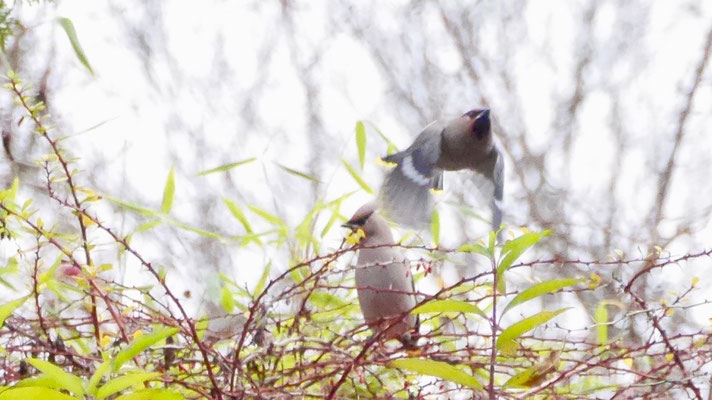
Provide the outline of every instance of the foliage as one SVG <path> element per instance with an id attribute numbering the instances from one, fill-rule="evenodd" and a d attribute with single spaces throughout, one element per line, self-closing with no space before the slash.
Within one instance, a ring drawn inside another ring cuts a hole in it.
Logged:
<path id="1" fill-rule="evenodd" d="M 370 332 L 359 314 L 349 260 L 359 247 L 356 240 L 343 240 L 339 248 L 327 248 L 321 241 L 342 218 L 342 202 L 351 195 L 319 200 L 295 227 L 276 214 L 253 204 L 242 204 L 226 197 L 221 200 L 245 234 L 230 237 L 179 221 L 171 214 L 178 184 L 174 170 L 168 171 L 159 210 L 109 196 L 99 196 L 77 178 L 78 162 L 54 135 L 42 103 L 32 101 L 31 90 L 13 73 L 9 73 L 6 86 L 24 115 L 17 123 L 31 123 L 38 138 L 46 145 L 47 154 L 37 162 L 46 180 L 47 207 L 34 208 L 35 199 L 23 198 L 22 183 L 17 179 L 0 194 L 0 237 L 17 252 L 0 271 L 1 283 L 16 293 L 0 306 L 0 341 L 4 372 L 0 399 L 102 399 L 259 398 L 450 397 L 533 398 L 605 396 L 662 398 L 674 394 L 698 395 L 711 359 L 708 332 L 670 332 L 668 323 L 675 310 L 685 308 L 684 297 L 696 288 L 693 280 L 688 291 L 665 303 L 647 299 L 633 289 L 640 275 L 710 255 L 709 250 L 676 258 L 658 253 L 639 259 L 608 261 L 564 260 L 558 257 L 525 261 L 522 257 L 553 232 L 525 230 L 500 244 L 494 231 L 485 239 L 466 243 L 452 249 L 439 246 L 440 239 L 447 234 L 436 211 L 431 228 L 434 246 L 415 239 L 396 244 L 414 260 L 412 272 L 422 281 L 458 259 L 468 259 L 468 274 L 451 281 L 440 280 L 434 293 L 417 292 L 418 304 L 411 312 L 419 315 L 423 325 L 416 337 L 418 349 L 405 351 L 396 341 L 384 342 Z M 209 240 L 259 248 L 272 259 L 287 248 L 288 268 L 278 269 L 268 260 L 257 284 L 249 289 L 221 276 L 221 305 L 226 316 L 234 318 L 230 334 L 210 340 L 212 319 L 197 320 L 166 282 L 168 272 L 158 269 L 134 247 L 132 237 L 164 224 L 202 236 Z M 109 247 L 136 260 L 152 280 L 143 288 L 127 288 L 109 278 L 114 263 L 96 265 L 99 253 Z M 359 169 L 343 158 L 344 173 L 353 179 L 356 190 L 374 193 L 363 175 L 370 124 L 359 122 L 354 129 Z M 560 300 L 597 292 L 605 285 L 614 285 L 628 304 L 613 317 L 607 307 L 621 302 L 561 307 Z M 143 220 L 136 228 L 125 230 L 106 224 L 96 205 L 109 202 Z M 641 316 L 649 335 L 638 344 L 610 334 L 609 328 Z M 578 267 L 596 269 L 610 265 L 639 270 L 626 282 L 602 279 L 603 272 L 585 277 Z M 224 173 L 255 160 L 251 158 L 206 170 L 197 175 Z M 544 279 L 547 268 L 569 267 L 571 278 Z M 45 223 L 68 210 L 72 224 Z M 285 171 L 310 181 L 317 178 L 280 165 Z M 584 328 L 564 328 L 577 318 L 584 320 Z M 389 147 L 393 146 L 381 131 L 375 131 Z"/>

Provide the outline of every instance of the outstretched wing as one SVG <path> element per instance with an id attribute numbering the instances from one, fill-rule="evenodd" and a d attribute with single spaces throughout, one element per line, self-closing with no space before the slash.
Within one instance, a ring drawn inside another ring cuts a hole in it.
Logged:
<path id="1" fill-rule="evenodd" d="M 442 132 L 445 125 L 436 121 L 427 126 L 418 136 L 411 146 L 401 152 L 393 154 L 384 158 L 385 161 L 397 164 L 386 176 L 379 196 L 382 208 L 387 216 L 398 223 L 408 226 L 418 228 L 425 226 L 429 223 L 432 209 L 432 200 L 429 192 L 431 188 L 442 188 L 442 171 L 435 167 L 440 155 Z"/>

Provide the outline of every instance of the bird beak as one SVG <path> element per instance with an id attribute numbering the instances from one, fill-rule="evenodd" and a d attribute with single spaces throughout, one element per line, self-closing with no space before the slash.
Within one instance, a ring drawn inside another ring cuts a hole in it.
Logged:
<path id="1" fill-rule="evenodd" d="M 341 227 L 346 228 L 347 228 L 353 231 L 357 229 L 359 226 L 355 224 L 350 222 L 347 222 L 343 224 L 342 223 Z"/>
<path id="2" fill-rule="evenodd" d="M 477 116 L 474 120 L 476 121 L 481 119 L 488 120 L 489 118 L 490 110 L 488 109 L 486 109 L 481 112 Z"/>

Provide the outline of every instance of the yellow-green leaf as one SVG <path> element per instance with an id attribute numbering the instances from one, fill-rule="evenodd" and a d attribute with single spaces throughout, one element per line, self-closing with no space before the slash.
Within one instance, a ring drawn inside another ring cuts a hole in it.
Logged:
<path id="1" fill-rule="evenodd" d="M 76 400 L 76 398 L 52 389 L 43 387 L 23 387 L 19 388 L 11 388 L 0 393 L 0 400 Z"/>
<path id="2" fill-rule="evenodd" d="M 564 308 L 554 311 L 543 311 L 516 323 L 505 329 L 500 335 L 497 340 L 496 347 L 498 349 L 505 355 L 512 355 L 517 347 L 515 340 L 525 333 L 545 323 L 570 308 Z"/>
<path id="3" fill-rule="evenodd" d="M 166 328 L 164 329 L 159 329 L 152 333 L 143 335 L 133 340 L 132 341 L 127 348 L 119 352 L 116 356 L 112 367 L 113 371 L 118 371 L 123 364 L 147 348 L 159 341 L 178 332 L 180 328 Z"/>
<path id="4" fill-rule="evenodd" d="M 392 367 L 405 369 L 410 371 L 443 379 L 474 389 L 482 389 L 482 385 L 472 376 L 454 366 L 444 362 L 425 359 L 411 358 L 407 359 L 397 359 L 388 364 Z"/>
<path id="5" fill-rule="evenodd" d="M 460 246 L 457 250 L 459 252 L 466 252 L 479 254 L 484 256 L 488 258 L 490 258 L 492 254 L 490 253 L 488 249 L 481 245 L 472 243 L 474 244 L 464 244 Z"/>
<path id="6" fill-rule="evenodd" d="M 276 163 L 279 167 L 289 173 L 307 180 L 315 182 L 320 182 L 320 180 L 315 177 L 312 176 L 303 172 L 290 168 L 278 163 Z"/>
<path id="7" fill-rule="evenodd" d="M 258 207 L 253 205 L 249 205 L 248 207 L 252 212 L 256 214 L 262 218 L 266 221 L 273 225 L 284 228 L 286 225 L 280 218 L 275 215 L 268 212 Z"/>
<path id="8" fill-rule="evenodd" d="M 174 168 L 171 169 L 166 180 L 164 188 L 162 201 L 161 206 L 161 211 L 166 214 L 170 212 L 173 204 L 175 189 L 175 179 Z"/>
<path id="9" fill-rule="evenodd" d="M 202 176 L 218 172 L 224 172 L 239 166 L 250 163 L 256 160 L 256 158 L 251 158 L 224 165 L 207 170 L 198 173 L 197 176 Z"/>
<path id="10" fill-rule="evenodd" d="M 32 358 L 28 358 L 27 362 L 42 372 L 56 383 L 60 387 L 72 393 L 81 399 L 84 395 L 84 387 L 81 378 L 68 373 L 63 370 L 59 367 L 47 361 Z"/>
<path id="11" fill-rule="evenodd" d="M 594 313 L 594 317 L 596 325 L 596 329 L 597 339 L 600 345 L 606 345 L 608 341 L 608 311 L 605 302 L 601 302 L 597 307 Z"/>
<path id="12" fill-rule="evenodd" d="M 551 234 L 551 230 L 546 230 L 541 232 L 528 232 L 514 239 L 508 241 L 503 245 L 501 253 L 501 259 L 498 265 L 497 273 L 498 281 L 497 290 L 501 292 L 505 292 L 505 281 L 503 277 L 504 272 L 528 249 L 535 244 L 542 238 Z M 490 232 L 490 246 L 492 247 L 495 234 L 494 232 Z"/>
<path id="13" fill-rule="evenodd" d="M 57 19 L 59 23 L 65 32 L 76 55 L 79 60 L 89 72 L 93 75 L 94 73 L 84 52 L 79 42 L 78 37 L 73 24 L 71 20 L 67 18 L 62 17 Z"/>
<path id="14" fill-rule="evenodd" d="M 14 311 L 16 309 L 22 305 L 30 296 L 24 296 L 24 297 L 14 300 L 1 306 L 0 307 L 0 327 L 2 327 L 5 321 Z"/>
<path id="15" fill-rule="evenodd" d="M 109 381 L 97 390 L 96 397 L 99 400 L 137 384 L 139 384 L 157 377 L 162 374 L 155 372 L 157 373 L 132 373 L 115 378 Z"/>
<path id="16" fill-rule="evenodd" d="M 367 140 L 366 135 L 365 127 L 363 121 L 357 121 L 355 129 L 355 135 L 360 165 L 360 167 L 363 171 L 365 161 L 366 141 Z"/>
<path id="17" fill-rule="evenodd" d="M 433 210 L 431 220 L 431 232 L 435 246 L 439 246 L 440 234 L 440 221 L 439 214 L 437 210 Z"/>
<path id="18" fill-rule="evenodd" d="M 576 279 L 572 278 L 570 279 L 555 279 L 539 283 L 521 292 L 513 299 L 507 305 L 503 311 L 503 314 L 513 307 L 533 299 L 542 295 L 555 292 L 563 288 L 574 285 L 583 281 L 582 279 Z"/>
<path id="19" fill-rule="evenodd" d="M 87 388 L 87 393 L 94 395 L 96 394 L 97 386 L 98 384 L 111 368 L 112 360 L 109 358 L 102 362 L 92 375 L 88 383 Z"/>
<path id="20" fill-rule="evenodd" d="M 346 161 L 342 158 L 342 163 L 348 172 L 351 176 L 359 185 L 363 190 L 372 195 L 374 192 L 353 167 Z"/>

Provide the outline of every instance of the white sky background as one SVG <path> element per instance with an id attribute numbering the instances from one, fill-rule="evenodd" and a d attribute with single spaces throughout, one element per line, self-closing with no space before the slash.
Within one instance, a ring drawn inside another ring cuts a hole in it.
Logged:
<path id="1" fill-rule="evenodd" d="M 154 20 L 132 2 L 100 2 L 58 1 L 55 5 L 25 6 L 21 14 L 38 38 L 39 47 L 30 51 L 41 65 L 53 51 L 52 111 L 64 133 L 77 132 L 106 121 L 103 125 L 67 143 L 82 169 L 90 168 L 94 183 L 100 191 L 158 209 L 167 173 L 175 165 L 177 188 L 173 216 L 199 227 L 217 223 L 223 233 L 240 234 L 241 230 L 219 199 L 225 196 L 243 205 L 256 204 L 296 225 L 313 204 L 310 183 L 281 171 L 272 161 L 303 171 L 308 171 L 309 137 L 305 94 L 293 67 L 293 57 L 307 57 L 305 52 L 290 53 L 290 48 L 326 47 L 317 67 L 320 82 L 319 107 L 326 135 L 314 139 L 325 144 L 319 177 L 325 184 L 319 196 L 330 200 L 358 188 L 341 165 L 341 157 L 358 166 L 353 131 L 356 120 L 370 120 L 403 149 L 424 125 L 410 115 L 396 110 L 383 75 L 367 48 L 347 32 L 332 32 L 323 19 L 338 6 L 323 0 L 297 3 L 297 36 L 289 39 L 275 22 L 281 11 L 278 2 L 213 1 L 209 2 L 161 1 L 160 18 Z M 576 121 L 577 135 L 571 160 L 553 155 L 546 160 L 549 168 L 562 174 L 547 176 L 552 185 L 568 187 L 572 193 L 566 208 L 582 226 L 570 234 L 585 242 L 602 226 L 590 226 L 601 206 L 601 193 L 616 196 L 621 220 L 637 221 L 646 216 L 655 198 L 655 181 L 646 176 L 651 166 L 661 169 L 669 151 L 674 126 L 712 19 L 712 1 L 671 2 L 662 0 L 624 7 L 625 12 L 646 14 L 651 22 L 643 32 L 631 26 L 630 35 L 642 35 L 638 46 L 629 49 L 629 58 L 609 60 L 610 70 L 592 67 L 587 72 L 591 91 Z M 493 114 L 505 128 L 515 124 L 503 110 L 519 112 L 531 149 L 544 152 L 556 130 L 555 99 L 572 91 L 571 69 L 577 44 L 575 12 L 578 1 L 530 2 L 524 14 L 527 26 L 511 26 L 516 30 L 525 30 L 528 41 L 513 49 L 499 48 L 498 30 L 484 30 L 483 55 L 513 51 L 517 104 L 496 96 L 499 81 L 485 82 L 493 101 Z M 695 101 L 666 210 L 674 218 L 697 220 L 699 215 L 708 215 L 711 205 L 712 138 L 708 129 L 712 98 L 709 69 Z M 187 244 L 170 247 L 172 254 L 166 256 L 164 247 L 143 244 L 139 238 L 134 240 L 148 258 L 175 269 L 187 279 L 176 279 L 175 285 L 198 290 L 194 282 L 208 274 L 187 270 L 201 267 L 178 262 L 200 249 Z M 268 256 L 256 250 L 227 246 L 219 265 L 206 267 L 206 272 L 222 271 L 238 280 L 254 280 Z M 605 87 L 621 85 L 625 139 L 630 146 L 622 165 L 615 165 L 612 154 L 615 146 L 610 129 L 610 101 Z M 596 16 L 593 33 L 601 47 L 592 50 L 602 58 L 616 45 L 617 1 L 603 1 Z M 402 30 L 398 12 L 408 1 L 352 6 L 362 14 L 372 7 L 372 23 L 385 30 Z M 695 222 L 695 233 L 667 248 L 675 255 L 709 248 L 712 228 L 709 218 Z M 505 221 L 515 226 L 528 225 L 526 212 L 516 201 L 521 185 L 508 166 L 505 193 L 507 210 Z M 54 17 L 70 17 L 96 75 L 92 76 L 80 65 Z M 147 66 L 139 59 L 126 20 L 149 32 L 148 40 L 164 43 Z M 453 116 L 478 106 L 467 88 L 452 88 L 454 95 L 430 113 Z M 444 80 L 462 71 L 462 61 L 449 41 L 432 52 Z M 384 172 L 373 160 L 387 150 L 385 144 L 370 130 L 365 178 L 376 189 Z M 245 100 L 234 97 L 266 79 L 253 109 L 257 123 L 244 120 L 239 112 Z M 197 177 L 196 172 L 252 157 L 260 160 L 225 174 Z M 425 2 L 426 24 L 407 28 L 427 30 L 434 37 L 446 35 L 440 19 Z M 639 231 L 623 231 L 619 247 L 635 258 Z M 345 201 L 342 211 L 346 216 L 370 198 L 363 192 Z M 440 234 L 445 245 L 457 245 L 460 238 L 447 237 L 453 221 L 446 219 Z M 482 3 L 482 24 L 502 24 L 488 19 L 500 6 Z M 259 51 L 264 40 L 274 40 L 268 63 L 261 64 Z M 135 222 L 116 217 L 105 207 L 102 216 L 129 230 Z M 336 247 L 343 236 L 334 228 L 323 243 L 324 249 Z M 615 193 L 608 193 L 607 180 L 611 173 L 620 173 L 622 182 Z M 123 279 L 138 284 L 141 276 L 129 272 Z M 687 273 L 659 279 L 690 281 Z M 200 218 L 205 206 L 211 207 L 209 222 Z M 507 154 L 507 164 L 517 163 L 517 152 Z M 287 257 L 275 262 L 275 268 L 284 269 Z M 253 215 L 249 216 L 256 227 L 266 227 Z M 25 76 L 29 81 L 40 71 L 26 71 Z M 702 324 L 710 314 L 706 312 L 697 317 Z M 176 238 L 165 229 L 166 242 Z M 197 153 L 193 139 L 203 144 Z"/>

